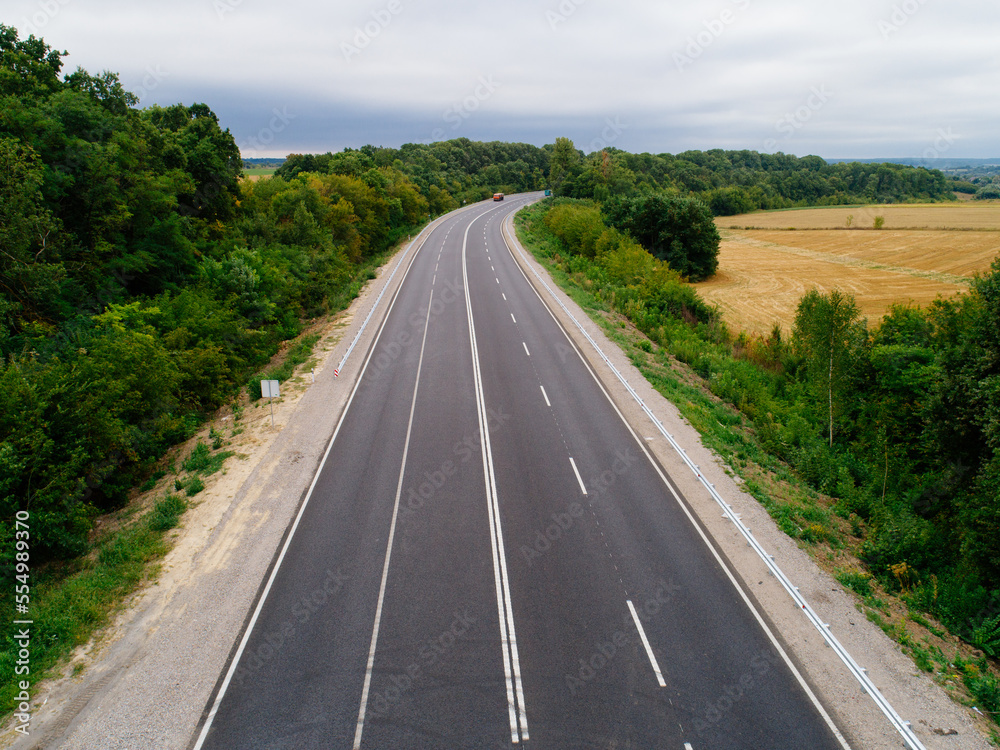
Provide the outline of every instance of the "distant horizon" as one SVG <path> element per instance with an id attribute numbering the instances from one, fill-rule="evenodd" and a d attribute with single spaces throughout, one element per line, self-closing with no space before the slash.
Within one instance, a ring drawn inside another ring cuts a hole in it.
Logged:
<path id="1" fill-rule="evenodd" d="M 809 156 L 818 156 L 828 163 L 839 162 L 890 163 L 922 162 L 912 166 L 930 166 L 934 164 L 948 164 L 953 166 L 942 166 L 942 168 L 953 168 L 966 163 L 976 163 L 980 166 L 1000 165 L 1000 157 L 951 156 L 930 158 L 919 156 L 837 157 L 811 153 L 797 154 L 783 151 L 786 155 L 798 158 Z M 283 154 L 247 156 L 241 153 L 241 158 L 245 161 L 265 161 L 284 160 L 294 154 L 305 154 L 317 155 L 329 153 L 340 153 L 346 148 L 359 150 L 363 147 L 346 147 L 338 149 L 328 148 L 321 150 L 306 150 L 290 151 Z M 710 149 L 687 149 L 675 152 L 659 151 L 632 151 L 628 149 L 618 148 L 626 153 L 637 154 L 649 153 L 654 155 L 667 154 L 675 156 L 686 151 L 700 151 L 705 152 L 713 150 L 736 151 L 748 150 L 763 154 L 768 153 L 754 149 L 726 148 L 714 147 Z M 364 144 L 379 148 L 391 148 L 398 149 L 403 146 L 387 146 L 380 144 Z M 530 143 L 522 140 L 482 141 L 483 142 Z M 441 140 L 433 143 L 445 142 L 456 139 Z"/>

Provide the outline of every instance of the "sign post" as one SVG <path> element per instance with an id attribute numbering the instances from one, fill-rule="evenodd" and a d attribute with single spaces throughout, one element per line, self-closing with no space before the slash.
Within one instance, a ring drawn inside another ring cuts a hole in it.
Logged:
<path id="1" fill-rule="evenodd" d="M 273 398 L 280 396 L 280 384 L 278 380 L 261 380 L 261 396 L 269 399 L 271 411 L 271 419 L 272 427 L 274 426 L 273 413 Z"/>

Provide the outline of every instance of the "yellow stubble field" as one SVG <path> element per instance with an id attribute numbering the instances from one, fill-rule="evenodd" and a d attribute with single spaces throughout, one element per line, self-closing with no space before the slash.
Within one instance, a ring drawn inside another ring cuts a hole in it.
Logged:
<path id="1" fill-rule="evenodd" d="M 706 301 L 717 304 L 731 327 L 764 334 L 778 321 L 786 332 L 791 328 L 799 299 L 813 286 L 824 292 L 836 287 L 854 296 L 863 314 L 875 323 L 894 303 L 927 304 L 939 296 L 947 297 L 965 292 L 974 273 L 986 271 L 1000 252 L 1000 201 L 969 204 L 894 205 L 854 207 L 838 207 L 757 213 L 716 219 L 723 238 L 716 277 L 695 286 Z M 849 216 L 851 227 L 872 227 L 875 216 L 885 217 L 883 230 L 847 228 Z"/>

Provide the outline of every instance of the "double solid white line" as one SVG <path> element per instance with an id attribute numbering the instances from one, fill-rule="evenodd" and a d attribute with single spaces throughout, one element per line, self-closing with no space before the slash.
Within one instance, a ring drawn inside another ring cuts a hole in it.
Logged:
<path id="1" fill-rule="evenodd" d="M 462 257 L 463 279 L 468 318 L 481 444 L 484 460 L 484 479 L 487 497 L 492 550 L 504 665 L 512 743 L 516 744 L 523 740 L 528 740 L 529 736 L 512 608 L 505 550 L 497 494 L 488 423 L 470 294 L 467 267 L 467 245 L 471 221 L 463 239 Z"/>

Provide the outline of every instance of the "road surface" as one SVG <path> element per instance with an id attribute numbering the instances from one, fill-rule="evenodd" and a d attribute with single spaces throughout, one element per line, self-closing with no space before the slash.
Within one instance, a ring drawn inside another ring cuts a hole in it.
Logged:
<path id="1" fill-rule="evenodd" d="M 191 744 L 199 750 L 345 748 L 674 748 L 681 749 L 846 748 L 831 721 L 721 558 L 688 513 L 662 469 L 653 461 L 519 269 L 501 236 L 500 221 L 536 195 L 474 206 L 445 218 L 419 248 L 370 352 L 365 367 L 315 480 Z"/>

